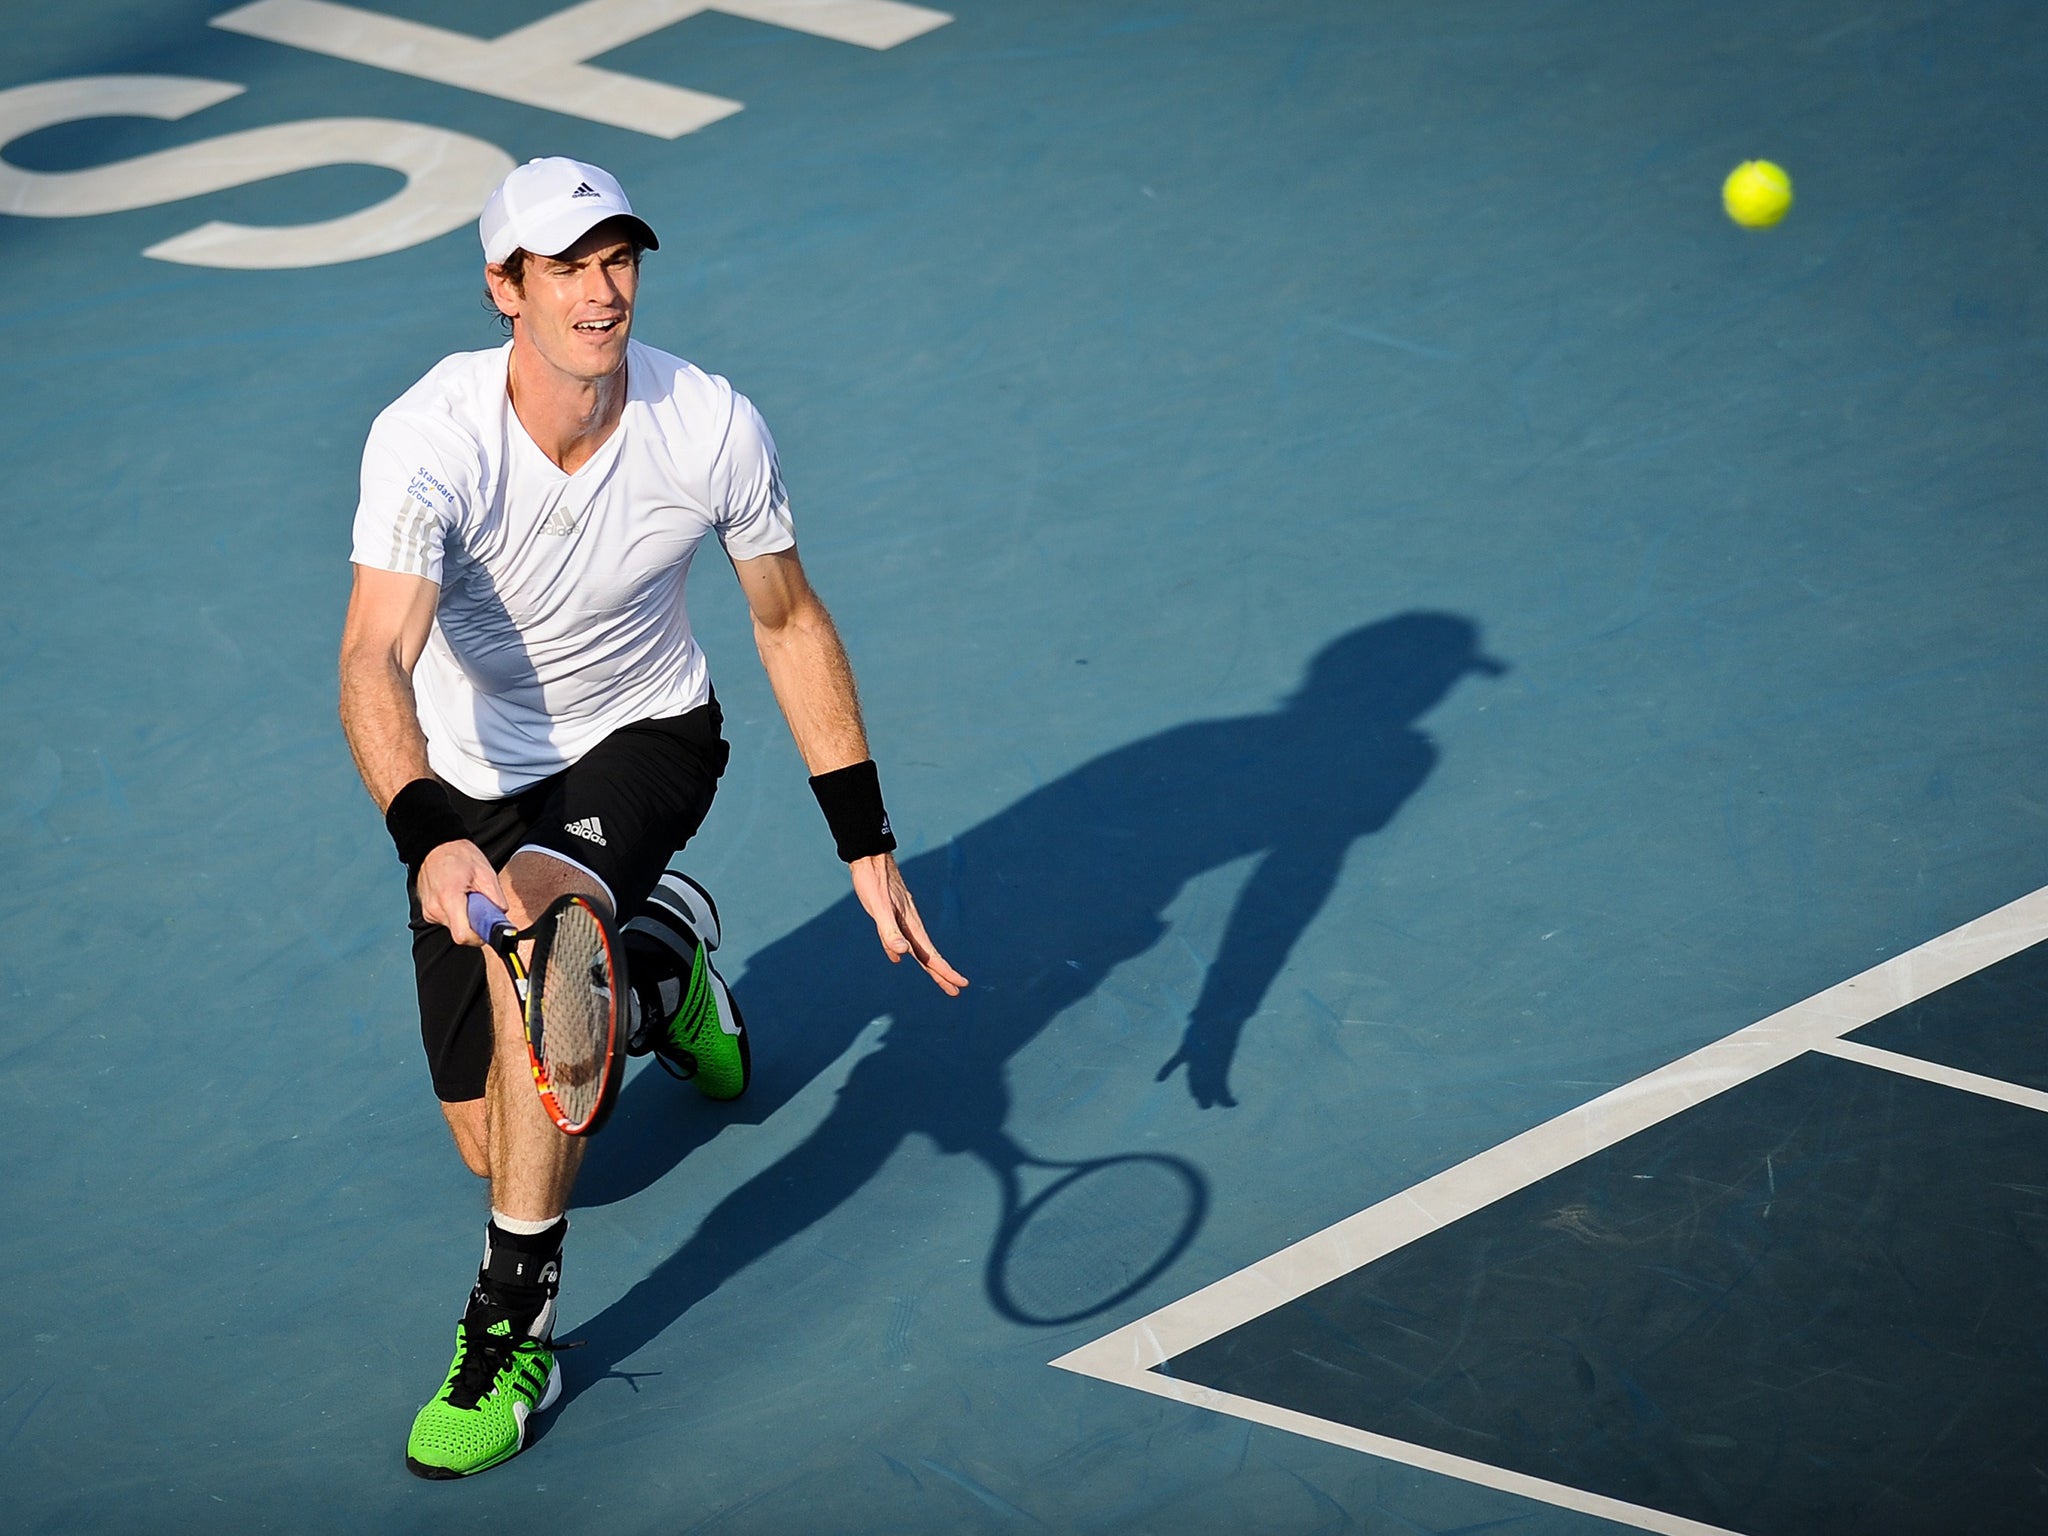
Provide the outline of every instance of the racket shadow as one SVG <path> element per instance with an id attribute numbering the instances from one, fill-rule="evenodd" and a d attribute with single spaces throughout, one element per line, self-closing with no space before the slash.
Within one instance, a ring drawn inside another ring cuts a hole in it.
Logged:
<path id="1" fill-rule="evenodd" d="M 1198 1168 L 1186 1159 L 1163 1153 L 1124 1153 L 1078 1162 L 1059 1162 L 1032 1156 L 1006 1135 L 996 1145 L 976 1150 L 999 1179 L 1003 1210 L 984 1274 L 984 1290 L 994 1311 L 1013 1322 L 1034 1327 L 1063 1327 L 1097 1317 L 1137 1295 L 1172 1266 L 1200 1232 L 1209 1204 L 1208 1184 Z M 1026 1169 L 1035 1171 L 1037 1188 L 1027 1196 Z"/>
<path id="2" fill-rule="evenodd" d="M 1165 1149 L 1060 1163 L 1024 1150 L 1006 1078 L 1015 1055 L 1058 1020 L 1068 1049 L 1088 1053 L 1088 1010 L 1068 1011 L 1168 931 L 1164 914 L 1190 879 L 1243 858 L 1253 862 L 1179 1040 L 1158 1042 L 1162 1065 L 1133 1064 L 1135 1093 L 1150 1079 L 1208 1109 L 1237 1103 L 1229 1077 L 1245 1030 L 1294 945 L 1331 893 L 1351 843 L 1384 827 L 1434 770 L 1438 751 L 1417 723 L 1462 677 L 1506 670 L 1479 649 L 1477 626 L 1455 614 L 1405 613 L 1340 635 L 1310 662 L 1299 690 L 1271 712 L 1184 724 L 1092 759 L 938 848 L 904 862 L 936 940 L 975 982 L 960 999 L 947 1000 L 914 968 L 881 963 L 871 923 L 850 896 L 751 955 L 734 985 L 752 1029 L 756 1082 L 742 1102 L 714 1106 L 644 1070 L 628 1082 L 613 1124 L 592 1148 L 576 1203 L 602 1203 L 648 1187 L 727 1122 L 764 1120 L 828 1070 L 847 1074 L 825 1118 L 802 1142 L 719 1199 L 686 1242 L 578 1332 L 587 1344 L 571 1361 L 570 1397 L 611 1375 L 698 1302 L 849 1203 L 909 1138 L 980 1159 L 996 1177 L 1002 1201 L 983 1276 L 992 1313 L 1018 1326 L 1055 1328 L 1125 1304 L 1167 1275 L 1207 1221 L 1209 1189 L 1199 1167 Z M 874 1020 L 888 1020 L 877 1044 L 845 1067 L 848 1050 Z"/>

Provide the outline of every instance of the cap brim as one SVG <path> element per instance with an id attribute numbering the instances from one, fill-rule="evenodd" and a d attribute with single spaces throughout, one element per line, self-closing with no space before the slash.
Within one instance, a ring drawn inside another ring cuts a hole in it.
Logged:
<path id="1" fill-rule="evenodd" d="M 657 250 L 660 243 L 650 226 L 636 215 L 610 210 L 588 210 L 572 208 L 562 216 L 530 232 L 533 244 L 526 247 L 536 255 L 553 256 L 568 250 L 593 229 L 604 223 L 616 220 L 628 226 L 639 243 L 647 250 Z"/>

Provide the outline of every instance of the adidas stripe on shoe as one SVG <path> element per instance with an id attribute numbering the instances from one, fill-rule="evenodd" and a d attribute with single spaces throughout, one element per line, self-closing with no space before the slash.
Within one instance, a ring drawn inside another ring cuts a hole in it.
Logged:
<path id="1" fill-rule="evenodd" d="M 485 1323 L 467 1316 L 458 1326 L 454 1359 L 440 1392 L 418 1413 L 408 1439 L 406 1465 L 415 1475 L 430 1479 L 450 1479 L 470 1475 L 506 1461 L 523 1449 L 528 1418 L 552 1405 L 560 1394 L 561 1376 L 550 1342 L 535 1338 L 515 1338 L 508 1318 Z"/>

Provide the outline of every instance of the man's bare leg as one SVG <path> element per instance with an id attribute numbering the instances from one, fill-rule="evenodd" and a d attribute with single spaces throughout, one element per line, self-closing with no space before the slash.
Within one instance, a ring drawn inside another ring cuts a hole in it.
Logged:
<path id="1" fill-rule="evenodd" d="M 485 962 L 493 1013 L 493 1059 L 483 1099 L 443 1106 L 466 1166 L 491 1179 L 493 1208 L 483 1261 L 459 1328 L 457 1354 L 442 1388 L 417 1416 L 408 1442 L 407 1465 L 418 1475 L 435 1478 L 467 1475 L 516 1453 L 524 1443 L 526 1417 L 552 1405 L 561 1387 L 552 1334 L 567 1202 L 584 1149 L 582 1138 L 564 1135 L 546 1114 L 532 1085 L 517 995 L 502 965 L 492 957 Z M 509 919 L 522 928 L 561 895 L 576 892 L 603 900 L 590 876 L 561 860 L 534 851 L 517 854 L 500 874 Z"/>
<path id="2" fill-rule="evenodd" d="M 494 1029 L 494 1056 L 486 1092 L 485 1130 L 493 1211 L 520 1221 L 548 1221 L 564 1213 L 584 1151 L 584 1139 L 563 1134 L 548 1116 L 532 1083 L 519 1000 L 503 965 L 494 959 L 487 962 Z M 576 893 L 606 905 L 602 891 L 585 871 L 541 852 L 526 850 L 514 856 L 500 875 L 508 897 L 507 916 L 523 929 L 562 895 Z"/>
<path id="3" fill-rule="evenodd" d="M 489 1180 L 491 1168 L 489 1157 L 489 1102 L 487 1085 L 485 1097 L 459 1102 L 443 1102 L 441 1107 L 462 1160 L 470 1172 Z"/>

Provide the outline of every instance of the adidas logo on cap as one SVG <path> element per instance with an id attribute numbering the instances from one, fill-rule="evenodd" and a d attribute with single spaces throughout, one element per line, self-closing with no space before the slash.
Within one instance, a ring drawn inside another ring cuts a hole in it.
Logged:
<path id="1" fill-rule="evenodd" d="M 534 159 L 512 170 L 486 201 L 477 223 L 486 261 L 499 265 L 517 248 L 550 254 L 564 251 L 608 216 L 630 221 L 631 237 L 646 250 L 659 249 L 651 229 L 635 213 L 616 179 L 596 165 L 559 156 Z"/>

